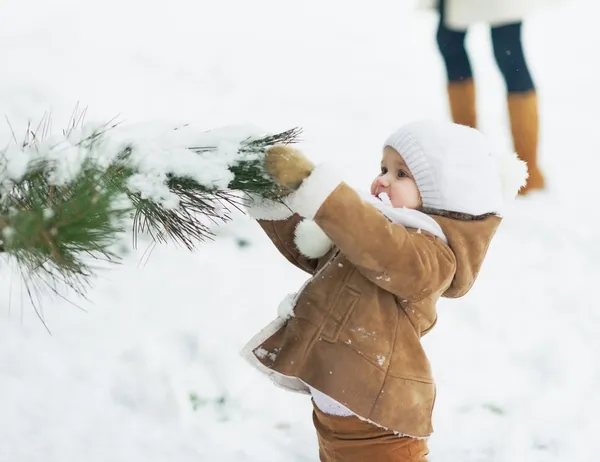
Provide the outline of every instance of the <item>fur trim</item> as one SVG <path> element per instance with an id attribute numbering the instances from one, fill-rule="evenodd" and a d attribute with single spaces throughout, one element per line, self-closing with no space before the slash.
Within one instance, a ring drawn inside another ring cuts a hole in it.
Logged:
<path id="1" fill-rule="evenodd" d="M 313 219 L 321 206 L 327 198 L 337 187 L 341 182 L 336 169 L 333 165 L 322 164 L 317 166 L 307 178 L 302 183 L 298 190 L 287 197 L 286 202 L 293 211 L 306 218 Z"/>
<path id="2" fill-rule="evenodd" d="M 278 315 L 280 318 L 287 319 L 294 316 L 294 310 L 296 298 L 296 293 L 291 293 L 286 296 L 280 303 L 278 307 Z"/>
<path id="3" fill-rule="evenodd" d="M 278 317 L 269 324 L 253 337 L 245 346 L 241 352 L 241 356 L 252 365 L 271 379 L 275 385 L 287 390 L 303 394 L 310 394 L 308 387 L 298 378 L 287 376 L 271 369 L 266 366 L 256 357 L 255 350 L 259 348 L 261 344 L 273 335 L 285 325 L 287 321 L 283 318 Z"/>
<path id="4" fill-rule="evenodd" d="M 298 250 L 305 256 L 309 258 L 316 259 L 326 255 L 333 245 L 332 241 L 314 221 L 309 219 L 303 219 L 296 227 L 294 235 L 294 242 Z"/>
<path id="5" fill-rule="evenodd" d="M 253 218 L 259 220 L 268 220 L 273 221 L 286 219 L 293 215 L 292 211 L 286 204 L 267 199 L 265 199 L 255 195 L 250 195 L 250 199 L 246 206 L 247 213 Z"/>
<path id="6" fill-rule="evenodd" d="M 504 197 L 508 200 L 514 199 L 517 195 L 519 191 L 526 183 L 528 176 L 527 163 L 520 159 L 516 153 L 507 151 L 497 154 L 498 169 L 500 173 Z"/>
<path id="7" fill-rule="evenodd" d="M 431 217 L 421 211 L 404 207 L 400 208 L 395 208 L 374 197 L 370 194 L 359 192 L 358 193 L 362 200 L 370 204 L 376 208 L 393 223 L 402 225 L 406 227 L 425 231 L 439 238 L 447 243 L 447 239 L 440 225 Z"/>

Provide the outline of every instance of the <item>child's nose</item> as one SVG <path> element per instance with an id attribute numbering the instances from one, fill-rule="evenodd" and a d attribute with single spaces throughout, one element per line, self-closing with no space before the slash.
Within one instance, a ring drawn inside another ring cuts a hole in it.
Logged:
<path id="1" fill-rule="evenodd" d="M 378 179 L 378 186 L 385 188 L 389 187 L 390 183 L 387 175 L 381 175 Z"/>

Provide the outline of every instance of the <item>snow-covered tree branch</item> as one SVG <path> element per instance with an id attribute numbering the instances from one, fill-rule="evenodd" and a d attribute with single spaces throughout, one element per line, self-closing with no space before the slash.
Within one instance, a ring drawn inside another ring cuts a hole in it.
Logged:
<path id="1" fill-rule="evenodd" d="M 191 249 L 211 235 L 207 220 L 214 222 L 227 221 L 232 207 L 237 207 L 243 198 L 233 190 L 274 198 L 280 194 L 279 187 L 263 170 L 262 157 L 270 145 L 295 142 L 300 130 L 294 129 L 273 135 L 265 135 L 249 127 L 228 127 L 207 132 L 190 125 L 176 127 L 154 124 L 125 125 L 109 123 L 101 125 L 73 125 L 58 137 L 30 130 L 21 143 L 15 138 L 0 154 L 0 250 L 16 260 L 27 282 L 63 282 L 80 291 L 94 273 L 91 263 L 100 260 L 116 264 L 121 258 L 113 249 L 129 226 L 133 229 L 134 240 L 139 233 L 149 234 L 156 242 L 175 241 Z"/>

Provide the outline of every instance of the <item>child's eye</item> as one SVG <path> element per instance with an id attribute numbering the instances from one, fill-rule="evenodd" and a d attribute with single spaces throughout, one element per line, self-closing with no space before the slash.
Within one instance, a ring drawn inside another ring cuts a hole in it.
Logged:
<path id="1" fill-rule="evenodd" d="M 387 172 L 388 171 L 386 167 L 381 167 L 381 175 L 385 175 Z"/>
<path id="2" fill-rule="evenodd" d="M 407 172 L 403 170 L 399 170 L 397 175 L 399 179 L 400 178 L 405 178 L 409 177 L 408 173 Z"/>

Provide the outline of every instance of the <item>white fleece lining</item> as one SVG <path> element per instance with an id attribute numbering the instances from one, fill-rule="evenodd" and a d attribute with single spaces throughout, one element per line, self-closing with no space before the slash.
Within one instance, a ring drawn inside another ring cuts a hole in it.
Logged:
<path id="1" fill-rule="evenodd" d="M 405 207 L 400 208 L 396 208 L 386 204 L 369 194 L 358 192 L 362 200 L 375 207 L 393 223 L 402 225 L 408 228 L 413 228 L 419 230 L 423 230 L 430 233 L 444 241 L 447 245 L 448 241 L 440 225 L 430 216 L 424 213 L 414 209 L 409 209 Z"/>
<path id="2" fill-rule="evenodd" d="M 402 437 L 407 437 L 417 439 L 427 440 L 430 436 L 422 437 L 418 437 L 392 430 L 373 421 L 357 414 L 352 411 L 345 406 L 303 381 L 307 385 L 311 393 L 314 404 L 320 411 L 327 415 L 349 418 L 356 417 L 361 420 L 382 429 L 393 432 L 395 436 Z M 329 406 L 333 406 L 330 410 Z"/>
<path id="3" fill-rule="evenodd" d="M 245 346 L 241 352 L 241 356 L 260 371 L 269 377 L 275 385 L 287 390 L 303 394 L 310 394 L 308 387 L 298 378 L 287 376 L 271 369 L 265 366 L 254 354 L 254 350 L 262 345 L 262 343 L 272 336 L 286 324 L 286 319 L 279 317 L 270 323 L 253 337 Z"/>
<path id="4" fill-rule="evenodd" d="M 351 410 L 336 400 L 323 393 L 317 389 L 307 384 L 311 393 L 313 401 L 316 407 L 324 413 L 328 415 L 331 415 L 343 417 L 348 417 L 356 415 Z"/>
<path id="5" fill-rule="evenodd" d="M 246 208 L 248 215 L 253 218 L 259 220 L 269 220 L 271 221 L 284 220 L 293 215 L 293 212 L 286 204 L 267 199 L 262 198 L 258 196 L 251 195 L 247 203 Z"/>
<path id="6" fill-rule="evenodd" d="M 305 219 L 298 223 L 294 233 L 294 242 L 300 253 L 309 258 L 314 259 L 319 258 L 327 254 L 333 245 L 332 241 L 314 221 L 310 219 Z"/>
<path id="7" fill-rule="evenodd" d="M 335 167 L 330 164 L 321 164 L 316 166 L 308 178 L 305 179 L 297 191 L 289 195 L 285 201 L 293 211 L 306 218 L 313 219 L 322 205 L 331 193 L 339 186 L 342 181 Z"/>

